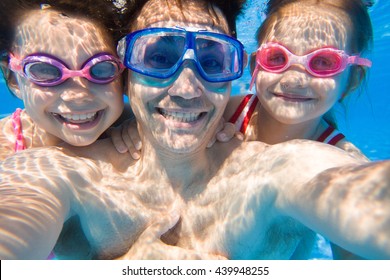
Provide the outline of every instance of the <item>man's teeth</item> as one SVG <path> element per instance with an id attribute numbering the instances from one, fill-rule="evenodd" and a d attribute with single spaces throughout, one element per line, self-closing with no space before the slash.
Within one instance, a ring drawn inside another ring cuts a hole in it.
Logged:
<path id="1" fill-rule="evenodd" d="M 79 114 L 61 114 L 61 117 L 69 121 L 89 121 L 93 119 L 94 119 L 97 114 L 97 112 L 93 112 L 95 113 Z"/>
<path id="2" fill-rule="evenodd" d="M 199 119 L 201 113 L 194 113 L 178 112 L 166 111 L 162 109 L 161 108 L 161 112 L 164 117 L 168 119 L 180 122 L 193 122 Z"/>

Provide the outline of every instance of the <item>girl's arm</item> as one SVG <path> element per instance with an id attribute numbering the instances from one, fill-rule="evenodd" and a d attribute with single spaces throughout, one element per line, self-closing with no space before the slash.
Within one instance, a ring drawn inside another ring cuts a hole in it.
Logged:
<path id="1" fill-rule="evenodd" d="M 43 160 L 37 161 L 29 150 L 18 153 L 11 157 L 7 158 L 4 162 L 0 163 L 0 236 L 0 259 L 46 259 L 53 248 L 56 242 L 70 208 L 70 197 L 65 187 L 65 180 L 61 179 L 61 174 L 52 174 L 50 178 L 43 175 L 41 171 L 56 163 L 50 161 L 50 154 L 52 153 L 48 148 L 47 155 L 47 160 Z"/>

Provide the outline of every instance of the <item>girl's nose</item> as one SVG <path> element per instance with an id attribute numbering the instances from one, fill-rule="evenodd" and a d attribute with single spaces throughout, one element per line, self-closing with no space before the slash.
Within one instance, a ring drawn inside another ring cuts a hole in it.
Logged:
<path id="1" fill-rule="evenodd" d="M 286 90 L 289 89 L 300 88 L 304 88 L 308 86 L 309 80 L 308 74 L 307 74 L 305 70 L 300 67 L 299 67 L 294 66 L 284 72 L 282 77 L 280 81 L 281 87 Z"/>
<path id="2" fill-rule="evenodd" d="M 75 102 L 77 101 L 81 102 L 87 100 L 93 99 L 93 97 L 89 88 L 88 82 L 86 79 L 79 77 L 73 77 L 69 79 L 64 83 L 64 89 L 61 93 L 61 98 L 65 101 L 71 101 Z"/>

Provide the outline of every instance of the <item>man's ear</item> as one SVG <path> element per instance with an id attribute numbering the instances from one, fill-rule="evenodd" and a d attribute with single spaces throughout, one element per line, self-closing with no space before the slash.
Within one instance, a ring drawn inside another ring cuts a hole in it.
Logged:
<path id="1" fill-rule="evenodd" d="M 0 62 L 0 68 L 2 72 L 4 79 L 9 90 L 16 96 L 20 99 L 22 99 L 20 88 L 16 78 L 16 74 L 10 70 L 9 71 L 8 65 L 8 61 L 4 60 L 3 60 L 1 61 Z"/>

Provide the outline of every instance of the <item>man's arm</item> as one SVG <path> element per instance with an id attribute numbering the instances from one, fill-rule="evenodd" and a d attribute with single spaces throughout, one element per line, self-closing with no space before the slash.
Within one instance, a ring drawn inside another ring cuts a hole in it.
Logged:
<path id="1" fill-rule="evenodd" d="M 37 157 L 33 150 L 28 150 L 18 153 L 11 157 L 0 163 L 0 259 L 46 259 L 54 246 L 70 208 L 70 203 L 69 194 L 63 186 L 66 184 L 60 173 L 56 171 L 56 166 L 60 163 L 53 160 L 52 154 L 53 149 L 42 150 L 35 150 L 47 155 Z M 44 169 L 46 175 L 42 175 Z"/>
<path id="2" fill-rule="evenodd" d="M 358 166 L 355 165 L 333 168 L 323 172 L 302 186 L 295 186 L 295 190 L 281 195 L 284 199 L 282 205 L 284 212 L 315 231 L 320 233 L 336 244 L 354 253 L 366 258 L 377 259 L 390 259 L 390 161 L 366 163 Z"/>

